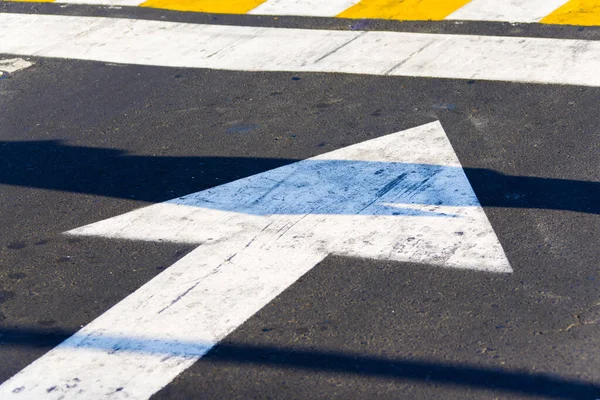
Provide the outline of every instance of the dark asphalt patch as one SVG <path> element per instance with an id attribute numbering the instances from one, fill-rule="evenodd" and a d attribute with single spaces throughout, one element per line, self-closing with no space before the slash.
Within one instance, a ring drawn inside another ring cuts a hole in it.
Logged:
<path id="1" fill-rule="evenodd" d="M 600 326 L 586 332 L 543 328 L 543 317 L 552 313 L 553 304 L 550 298 L 540 302 L 535 289 L 523 287 L 519 275 L 499 275 L 468 271 L 447 270 L 421 265 L 329 257 L 218 345 L 201 360 L 156 395 L 152 399 L 204 398 L 211 399 L 284 398 L 289 399 L 322 398 L 380 398 L 399 399 L 464 398 L 497 399 L 537 398 L 560 399 L 594 399 L 600 395 L 600 382 L 595 379 L 593 353 L 599 349 L 597 338 Z M 570 347 L 568 354 L 556 349 Z"/>

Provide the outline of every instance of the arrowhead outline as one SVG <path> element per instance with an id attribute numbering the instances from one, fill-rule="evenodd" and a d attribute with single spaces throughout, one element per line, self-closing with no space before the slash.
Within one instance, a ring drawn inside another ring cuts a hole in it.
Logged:
<path id="1" fill-rule="evenodd" d="M 146 398 L 162 388 L 216 344 L 330 254 L 384 260 L 403 261 L 500 273 L 512 273 L 509 262 L 465 174 L 440 122 L 438 121 L 374 139 L 193 194 L 150 206 L 66 232 L 70 235 L 97 236 L 136 240 L 166 240 L 200 244 L 197 248 L 61 344 L 0 386 L 0 394 L 10 396 L 14 388 L 25 387 L 28 395 L 44 398 L 47 387 L 59 386 L 67 398 L 77 398 L 77 393 L 66 389 L 75 377 L 87 396 L 97 397 L 118 386 L 131 398 Z"/>

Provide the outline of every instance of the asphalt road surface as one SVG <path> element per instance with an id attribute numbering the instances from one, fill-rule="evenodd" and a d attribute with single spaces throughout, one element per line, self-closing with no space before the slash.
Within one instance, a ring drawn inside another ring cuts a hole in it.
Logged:
<path id="1" fill-rule="evenodd" d="M 0 59 L 23 57 L 34 65 L 0 77 L 0 277 L 0 382 L 9 379 L 196 248 L 190 244 L 65 235 L 67 231 L 164 201 L 217 186 L 378 137 L 440 120 L 514 272 L 498 273 L 421 264 L 332 255 L 324 259 L 153 396 L 157 399 L 344 398 L 469 399 L 599 399 L 600 389 L 600 87 L 485 80 L 306 72 L 234 71 L 127 64 L 4 54 Z M 181 13 L 171 11 L 34 4 L 3 4 L 4 12 L 121 17 L 232 25 L 351 30 L 345 20 L 292 17 L 274 18 Z M 415 22 L 377 21 L 360 29 L 457 34 L 578 39 L 593 42 L 600 38 L 599 28 L 491 22 Z M 105 398 L 118 398 L 118 390 Z"/>

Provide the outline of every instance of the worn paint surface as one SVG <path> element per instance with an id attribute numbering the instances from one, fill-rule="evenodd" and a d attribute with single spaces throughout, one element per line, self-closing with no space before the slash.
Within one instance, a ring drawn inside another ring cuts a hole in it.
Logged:
<path id="1" fill-rule="evenodd" d="M 464 20 L 497 21 L 522 22 L 538 22 L 545 16 L 564 4 L 568 0 L 473 0 L 447 17 L 447 19 Z"/>
<path id="2" fill-rule="evenodd" d="M 268 0 L 248 13 L 250 14 L 267 15 L 292 15 L 313 16 L 334 17 L 358 2 L 360 0 Z"/>
<path id="3" fill-rule="evenodd" d="M 81 4 L 100 5 L 113 6 L 117 7 L 126 6 L 136 6 L 140 5 L 140 0 L 60 0 L 61 3 L 74 4 Z"/>
<path id="4" fill-rule="evenodd" d="M 31 67 L 35 63 L 19 58 L 12 58 L 8 59 L 0 59 L 0 77 L 4 73 L 12 73 Z"/>
<path id="5" fill-rule="evenodd" d="M 600 25 L 600 1 L 596 0 L 571 0 L 562 7 L 558 9 L 551 14 L 540 21 L 547 24 L 559 24 L 576 25 L 591 26 Z"/>
<path id="6" fill-rule="evenodd" d="M 600 86 L 600 42 L 575 40 L 385 32 L 336 31 L 207 25 L 140 20 L 42 15 L 0 14 L 0 29 L 5 37 L 0 42 L 0 53 L 47 57 L 69 58 L 131 64 L 251 71 L 292 71 L 346 73 L 397 76 L 411 76 Z M 23 37 L 30 38 L 25 43 Z"/>
<path id="7" fill-rule="evenodd" d="M 231 14 L 244 14 L 256 7 L 266 0 L 231 0 L 227 1 L 219 0 L 148 0 L 141 4 L 141 6 L 146 7 L 160 8 L 181 11 L 188 11 Z"/>
<path id="8" fill-rule="evenodd" d="M 339 14 L 339 17 L 346 18 L 374 18 L 404 20 L 442 20 L 456 10 L 468 3 L 470 0 L 362 0 L 359 3 Z"/>
<path id="9" fill-rule="evenodd" d="M 441 125 L 436 122 L 365 142 L 257 175 L 77 229 L 68 234 L 143 240 L 158 240 L 197 243 L 199 247 L 43 357 L 0 386 L 1 398 L 115 398 L 144 399 L 160 389 L 329 254 L 414 262 L 443 267 L 464 268 L 500 273 L 512 272 L 504 252 L 462 169 Z"/>

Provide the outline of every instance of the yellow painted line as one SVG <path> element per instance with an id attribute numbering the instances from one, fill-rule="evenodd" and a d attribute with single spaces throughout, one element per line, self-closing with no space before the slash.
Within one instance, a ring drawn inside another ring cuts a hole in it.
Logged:
<path id="1" fill-rule="evenodd" d="M 541 23 L 550 24 L 557 24 L 578 25 L 593 26 L 600 25 L 600 0 L 572 0 L 567 3 L 550 14 L 541 20 Z"/>
<path id="2" fill-rule="evenodd" d="M 442 20 L 463 6 L 470 2 L 470 0 L 363 0 L 340 14 L 337 17 L 346 18 L 361 18 L 384 19 L 407 20 Z"/>
<path id="3" fill-rule="evenodd" d="M 267 0 L 147 0 L 140 6 L 181 11 L 208 12 L 209 13 L 236 14 L 244 14 L 266 1 Z"/>

